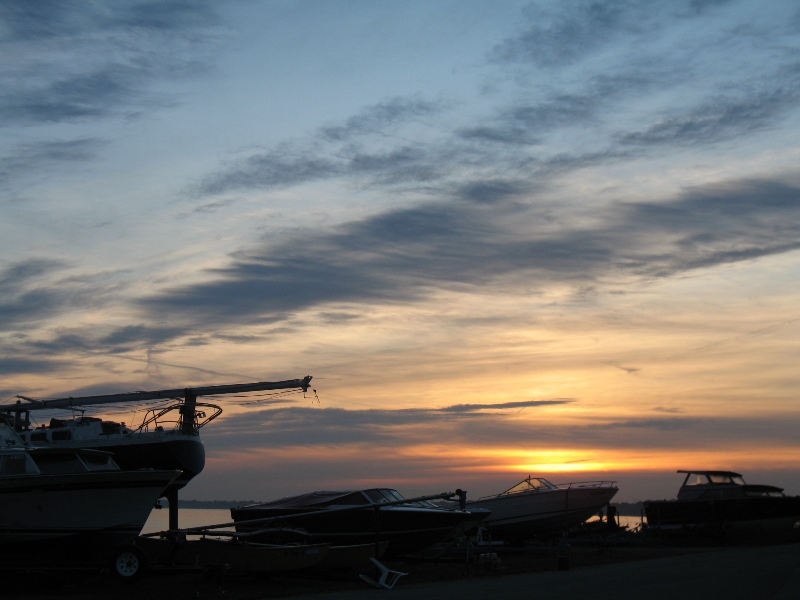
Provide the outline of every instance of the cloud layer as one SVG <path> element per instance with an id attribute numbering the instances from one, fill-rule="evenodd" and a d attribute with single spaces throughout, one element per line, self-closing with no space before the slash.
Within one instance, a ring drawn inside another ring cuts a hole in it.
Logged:
<path id="1" fill-rule="evenodd" d="M 800 178 L 796 163 L 800 97 L 800 9 L 787 2 L 764 8 L 752 0 L 669 2 L 513 2 L 500 9 L 467 0 L 455 16 L 446 2 L 421 6 L 309 5 L 130 0 L 112 5 L 12 2 L 0 5 L 5 61 L 0 68 L 0 208 L 4 213 L 0 243 L 0 387 L 8 396 L 150 389 L 249 378 L 316 376 L 324 403 L 313 410 L 290 404 L 234 406 L 208 433 L 209 444 L 227 453 L 295 450 L 313 440 L 352 461 L 353 446 L 379 444 L 401 451 L 473 440 L 494 453 L 527 446 L 534 430 L 538 445 L 617 454 L 692 448 L 705 458 L 712 449 L 788 445 L 794 421 L 798 248 L 800 236 Z M 398 457 L 395 467 L 410 475 L 414 469 Z M 763 400 L 757 408 L 743 398 L 754 392 Z"/>

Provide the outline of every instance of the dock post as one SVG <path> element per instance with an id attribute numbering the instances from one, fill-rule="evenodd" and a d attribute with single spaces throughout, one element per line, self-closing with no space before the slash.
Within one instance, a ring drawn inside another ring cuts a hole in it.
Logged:
<path id="1" fill-rule="evenodd" d="M 166 496 L 168 503 L 168 527 L 171 531 L 179 528 L 178 509 L 178 490 L 170 490 Z"/>

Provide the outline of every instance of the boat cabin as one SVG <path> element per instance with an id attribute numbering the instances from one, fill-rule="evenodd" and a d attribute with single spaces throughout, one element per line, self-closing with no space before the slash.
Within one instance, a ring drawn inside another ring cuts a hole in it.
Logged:
<path id="1" fill-rule="evenodd" d="M 33 448 L 26 446 L 11 426 L 6 421 L 0 421 L 0 477 L 5 477 L 23 475 L 45 475 L 120 470 L 119 466 L 115 463 L 110 453 L 96 450 L 84 449 L 56 448 Z"/>
<path id="2" fill-rule="evenodd" d="M 783 489 L 774 486 L 746 484 L 741 474 L 727 471 L 688 471 L 681 470 L 677 472 L 687 474 L 678 493 L 677 500 L 719 500 L 737 498 L 765 496 L 783 496 Z"/>
<path id="3" fill-rule="evenodd" d="M 61 450 L 53 451 L 41 449 L 9 448 L 3 448 L 0 452 L 0 477 L 5 477 L 17 475 L 52 475 L 82 473 L 98 471 L 119 471 L 119 468 L 108 453 L 88 450 Z"/>
<path id="4" fill-rule="evenodd" d="M 103 420 L 94 417 L 82 417 L 74 419 L 64 419 L 52 418 L 48 425 L 42 425 L 34 429 L 20 431 L 20 436 L 28 443 L 34 445 L 38 444 L 86 439 L 92 439 L 102 436 L 110 436 L 129 435 L 135 432 L 121 423 Z"/>

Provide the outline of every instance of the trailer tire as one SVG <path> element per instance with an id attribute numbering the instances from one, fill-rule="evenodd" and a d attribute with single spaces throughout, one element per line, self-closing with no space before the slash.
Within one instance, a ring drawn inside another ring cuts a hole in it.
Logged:
<path id="1" fill-rule="evenodd" d="M 111 572 L 114 577 L 123 582 L 131 582 L 136 581 L 142 577 L 147 565 L 147 557 L 141 549 L 135 546 L 131 545 L 122 548 L 114 553 L 111 565 Z"/>

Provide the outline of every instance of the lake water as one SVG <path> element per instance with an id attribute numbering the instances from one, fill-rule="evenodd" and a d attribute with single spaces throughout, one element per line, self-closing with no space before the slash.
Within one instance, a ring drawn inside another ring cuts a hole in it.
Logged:
<path id="1" fill-rule="evenodd" d="M 642 516 L 618 516 L 617 520 L 620 526 L 626 526 L 631 530 L 636 528 L 640 526 L 642 522 Z M 587 522 L 592 522 L 597 521 L 597 518 L 592 518 Z"/>
<path id="2" fill-rule="evenodd" d="M 229 509 L 191 509 L 185 508 L 179 510 L 179 527 L 184 528 L 188 528 L 209 525 L 228 523 L 232 521 Z M 151 513 L 142 531 L 144 533 L 150 533 L 169 529 L 169 512 L 166 507 L 161 509 L 154 509 Z"/>
<path id="3" fill-rule="evenodd" d="M 231 522 L 229 509 L 186 509 L 180 509 L 179 516 L 179 524 L 180 528 L 186 528 L 227 523 Z M 168 529 L 168 516 L 169 512 L 167 508 L 153 510 L 143 529 L 143 533 L 151 533 Z M 629 529 L 633 529 L 641 524 L 641 516 L 619 516 L 618 520 L 621 526 L 627 525 Z"/>

